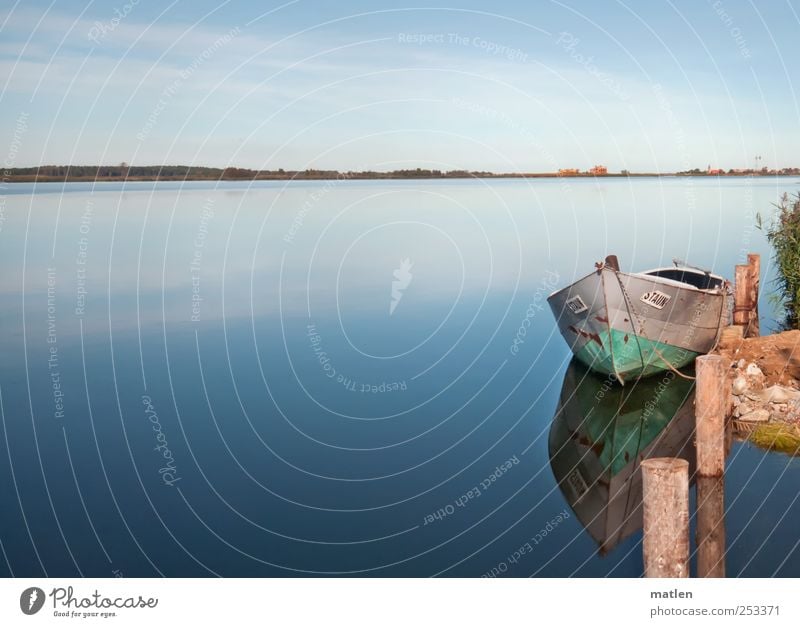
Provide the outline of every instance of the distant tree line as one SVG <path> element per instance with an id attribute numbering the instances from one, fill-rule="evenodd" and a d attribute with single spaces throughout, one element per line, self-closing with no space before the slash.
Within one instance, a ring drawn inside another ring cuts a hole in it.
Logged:
<path id="1" fill-rule="evenodd" d="M 210 178 L 218 178 L 224 171 L 218 168 L 200 167 L 178 165 L 168 166 L 129 166 L 125 162 L 115 166 L 63 165 L 45 165 L 36 167 L 20 168 L 13 168 L 7 171 L 7 176 L 30 176 L 42 178 L 69 179 L 94 179 L 151 177 L 156 178 L 181 178 L 185 177 Z"/>
<path id="2" fill-rule="evenodd" d="M 365 179 L 452 179 L 475 178 L 526 178 L 555 177 L 558 173 L 497 173 L 482 171 L 425 169 L 421 168 L 392 170 L 387 172 L 371 171 L 346 171 L 315 169 L 295 170 L 259 170 L 232 167 L 220 168 L 181 165 L 131 166 L 126 163 L 115 165 L 72 165 L 45 165 L 36 167 L 4 169 L 2 176 L 3 182 L 24 181 L 109 181 L 132 180 L 294 180 Z M 702 175 L 800 175 L 800 168 L 746 170 L 709 171 L 696 168 L 674 174 L 695 176 Z M 634 173 L 624 170 L 619 174 L 607 174 L 603 176 L 658 176 L 666 174 L 650 173 Z M 594 176 L 588 173 L 578 173 L 573 176 Z"/>
<path id="3" fill-rule="evenodd" d="M 704 170 L 697 168 L 676 172 L 675 175 L 688 176 L 724 176 L 729 175 L 738 176 L 749 175 L 753 176 L 768 175 L 800 175 L 800 168 L 794 167 L 789 167 L 778 169 L 771 169 L 765 167 L 758 169 L 752 169 L 746 168 L 742 169 L 714 170 Z"/>
<path id="4" fill-rule="evenodd" d="M 146 180 L 276 180 L 299 179 L 334 179 L 341 178 L 364 179 L 381 179 L 392 178 L 403 179 L 460 178 L 506 176 L 484 171 L 475 171 L 457 170 L 445 171 L 434 169 L 405 169 L 386 172 L 370 171 L 346 171 L 314 169 L 298 170 L 258 170 L 230 167 L 224 168 L 178 165 L 148 166 L 130 166 L 124 162 L 118 165 L 89 166 L 45 165 L 37 167 L 13 168 L 5 171 L 5 177 L 9 180 L 17 179 L 32 180 Z"/>

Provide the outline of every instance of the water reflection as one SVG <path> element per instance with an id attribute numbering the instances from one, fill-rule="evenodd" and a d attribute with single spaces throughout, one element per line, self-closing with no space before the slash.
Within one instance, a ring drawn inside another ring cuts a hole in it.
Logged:
<path id="1" fill-rule="evenodd" d="M 649 457 L 681 457 L 690 462 L 690 477 L 694 476 L 694 451 L 692 438 L 694 427 L 694 382 L 672 372 L 620 386 L 609 377 L 600 377 L 573 359 L 566 372 L 558 405 L 549 434 L 549 452 L 551 468 L 563 495 L 581 523 L 599 546 L 601 555 L 606 554 L 642 527 L 642 485 L 640 462 Z"/>

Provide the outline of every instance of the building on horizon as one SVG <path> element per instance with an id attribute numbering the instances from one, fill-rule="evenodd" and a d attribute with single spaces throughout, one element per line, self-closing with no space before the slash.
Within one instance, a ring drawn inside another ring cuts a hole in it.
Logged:
<path id="1" fill-rule="evenodd" d="M 606 166 L 600 165 L 596 165 L 589 170 L 589 174 L 596 176 L 607 175 L 608 171 Z"/>

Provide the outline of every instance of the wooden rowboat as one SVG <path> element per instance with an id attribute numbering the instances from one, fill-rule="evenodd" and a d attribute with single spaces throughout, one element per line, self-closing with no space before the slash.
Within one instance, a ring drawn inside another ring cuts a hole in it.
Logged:
<path id="1" fill-rule="evenodd" d="M 728 283 L 720 276 L 676 261 L 674 267 L 664 267 L 637 273 L 621 272 L 615 256 L 609 256 L 604 263 L 598 263 L 593 272 L 547 297 L 561 333 L 577 358 L 594 371 L 612 376 L 622 384 L 628 379 L 681 368 L 712 349 L 723 327 L 728 324 Z"/>

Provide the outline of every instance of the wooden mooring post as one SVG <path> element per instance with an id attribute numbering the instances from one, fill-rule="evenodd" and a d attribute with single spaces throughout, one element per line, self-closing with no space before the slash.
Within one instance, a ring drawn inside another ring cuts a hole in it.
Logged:
<path id="1" fill-rule="evenodd" d="M 697 560 L 697 571 L 698 577 L 716 578 L 725 578 L 725 554 L 726 546 L 724 516 L 724 477 L 708 477 L 698 476 L 696 483 L 697 514 L 696 537 L 698 555 Z"/>
<path id="2" fill-rule="evenodd" d="M 758 299 L 760 280 L 760 254 L 748 254 L 748 263 L 737 265 L 735 269 L 733 324 L 744 328 L 744 337 L 758 337 L 760 333 L 758 306 Z"/>
<path id="3" fill-rule="evenodd" d="M 697 518 L 696 539 L 698 555 L 698 577 L 725 577 L 724 480 L 725 450 L 725 418 L 727 410 L 728 390 L 726 361 L 721 355 L 706 355 L 696 358 L 696 394 L 695 401 L 697 472 Z"/>
<path id="4" fill-rule="evenodd" d="M 760 254 L 749 253 L 748 256 L 749 278 L 750 300 L 751 307 L 750 312 L 750 319 L 747 337 L 760 337 L 760 328 L 758 306 L 758 301 L 760 285 Z"/>
<path id="5" fill-rule="evenodd" d="M 718 477 L 724 473 L 725 418 L 728 395 L 726 388 L 727 369 L 725 359 L 719 355 L 704 355 L 697 358 L 695 363 L 696 375 L 696 386 L 695 405 L 697 468 L 699 476 Z"/>
<path id="6" fill-rule="evenodd" d="M 689 577 L 689 498 L 688 460 L 674 458 L 652 458 L 643 461 L 641 465 L 643 476 L 643 552 L 645 577 L 658 578 Z"/>

